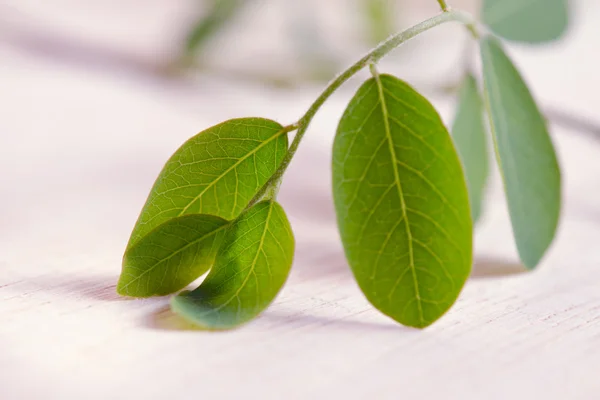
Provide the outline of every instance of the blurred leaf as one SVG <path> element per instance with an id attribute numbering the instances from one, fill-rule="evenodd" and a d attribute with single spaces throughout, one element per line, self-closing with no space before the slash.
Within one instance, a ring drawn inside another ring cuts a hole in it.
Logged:
<path id="1" fill-rule="evenodd" d="M 506 39 L 519 42 L 538 43 L 555 40 L 562 36 L 568 27 L 569 17 L 568 0 L 483 0 L 482 17 L 483 22 L 488 25 L 493 32 Z"/>
<path id="2" fill-rule="evenodd" d="M 201 132 L 184 143 L 167 162 L 156 181 L 133 230 L 128 246 L 129 249 L 153 230 L 171 219 L 190 214 L 208 214 L 231 220 L 236 218 L 258 191 L 278 168 L 287 150 L 287 133 L 281 125 L 273 121 L 259 118 L 242 118 L 227 121 Z"/>
<path id="3" fill-rule="evenodd" d="M 292 263 L 294 252 L 294 239 L 289 222 L 282 207 L 273 201 L 263 201 L 241 215 L 232 225 L 228 231 L 225 240 L 216 260 L 215 265 L 207 277 L 197 289 L 191 292 L 185 292 L 172 299 L 172 309 L 191 322 L 205 329 L 231 329 L 251 320 L 260 314 L 273 301 L 287 279 Z"/>
<path id="4" fill-rule="evenodd" d="M 486 103 L 490 117 L 493 136 L 495 140 L 497 159 L 503 178 L 514 235 L 521 260 L 529 268 L 534 268 L 543 256 L 555 236 L 561 208 L 561 182 L 560 169 L 552 142 L 547 130 L 546 123 L 525 83 L 497 40 L 491 37 L 484 37 L 481 42 L 481 52 L 484 76 Z"/>
<path id="5" fill-rule="evenodd" d="M 382 41 L 395 32 L 395 17 L 396 13 L 394 1 L 392 0 L 362 0 L 364 10 L 369 33 L 369 37 L 372 43 L 376 44 Z"/>
<path id="6" fill-rule="evenodd" d="M 489 172 L 487 137 L 483 116 L 484 111 L 482 101 L 479 94 L 476 81 L 472 75 L 467 75 L 461 87 L 457 112 L 452 129 L 452 135 L 463 165 L 469 190 L 472 219 L 475 223 L 480 217 L 484 192 Z"/>
<path id="7" fill-rule="evenodd" d="M 137 297 L 145 297 L 170 294 L 182 289 L 207 271 L 212 265 L 226 228 L 228 224 L 226 220 L 210 215 L 188 215 L 168 221 L 155 229 L 126 251 L 123 260 L 123 269 L 117 287 L 117 292 L 122 295 Z"/>
<path id="8" fill-rule="evenodd" d="M 456 300 L 470 272 L 472 259 L 472 226 L 466 184 L 460 161 L 449 134 L 433 106 L 406 83 L 388 75 L 381 75 L 364 83 L 350 102 L 340 122 L 333 149 L 333 191 L 338 223 L 348 262 L 361 289 L 371 303 L 384 314 L 405 325 L 422 328 L 429 325 L 442 316 Z"/>
<path id="9" fill-rule="evenodd" d="M 237 14 L 244 2 L 243 0 L 213 0 L 212 5 L 207 14 L 202 16 L 196 23 L 191 30 L 186 40 L 186 56 L 191 57 L 199 51 L 206 42 L 209 39 L 220 30 Z"/>

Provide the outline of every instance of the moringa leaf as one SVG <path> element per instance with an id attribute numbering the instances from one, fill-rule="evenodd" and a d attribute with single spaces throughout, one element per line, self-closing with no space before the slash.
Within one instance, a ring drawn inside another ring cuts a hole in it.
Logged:
<path id="1" fill-rule="evenodd" d="M 546 42 L 558 39 L 566 31 L 569 21 L 569 12 L 567 0 L 484 0 L 482 10 L 482 21 L 495 33 L 506 39 L 519 42 L 536 43 Z"/>
<path id="2" fill-rule="evenodd" d="M 237 217 L 279 166 L 287 149 L 287 136 L 285 128 L 273 121 L 256 118 L 247 118 L 227 121 L 198 134 L 179 148 L 166 164 L 156 181 L 134 228 L 123 259 L 123 268 L 117 289 L 120 294 L 138 297 L 169 294 L 181 289 L 203 274 L 211 267 L 228 221 Z"/>
<path id="3" fill-rule="evenodd" d="M 213 215 L 229 220 L 235 219 L 259 190 L 278 168 L 287 150 L 287 131 L 279 124 L 270 120 L 258 118 L 243 118 L 230 120 L 210 128 L 193 137 L 183 144 L 167 162 L 157 179 L 145 204 L 131 235 L 127 249 L 131 248 L 146 235 L 167 221 L 184 215 L 195 214 L 204 214 Z"/>
<path id="4" fill-rule="evenodd" d="M 466 75 L 460 93 L 458 109 L 452 129 L 452 135 L 464 168 L 469 191 L 472 218 L 475 223 L 480 217 L 484 192 L 489 172 L 488 150 L 486 136 L 486 131 L 483 116 L 484 108 L 477 87 L 476 79 L 471 75 Z"/>
<path id="5" fill-rule="evenodd" d="M 554 238 L 558 224 L 561 204 L 561 182 L 560 169 L 552 142 L 547 130 L 546 123 L 526 85 L 514 65 L 504 52 L 500 43 L 492 37 L 484 37 L 481 42 L 481 55 L 482 59 L 486 102 L 496 149 L 497 159 L 503 178 L 514 235 L 521 260 L 529 268 L 534 268 L 539 262 Z"/>
<path id="6" fill-rule="evenodd" d="M 449 134 L 432 105 L 406 83 L 388 75 L 380 75 L 364 83 L 349 104 L 340 122 L 333 149 L 333 192 L 339 228 L 348 261 L 361 289 L 371 303 L 384 314 L 405 325 L 422 328 L 429 325 L 442 316 L 456 300 L 470 272 L 472 259 L 472 227 L 466 183 L 459 159 Z"/>
<path id="7" fill-rule="evenodd" d="M 251 320 L 261 313 L 273 301 L 285 282 L 290 270 L 294 253 L 294 240 L 290 225 L 284 211 L 279 204 L 269 200 L 257 204 L 234 221 L 228 231 L 222 247 L 218 254 L 215 265 L 203 283 L 195 291 L 182 293 L 172 299 L 172 309 L 191 322 L 205 329 L 231 329 Z"/>
<path id="8" fill-rule="evenodd" d="M 213 263 L 217 251 L 222 241 L 228 222 L 221 218 L 209 215 L 187 215 L 182 217 L 172 219 L 150 233 L 127 250 L 123 259 L 123 268 L 117 287 L 117 292 L 122 295 L 137 297 L 146 297 L 158 295 L 166 295 L 180 290 L 206 272 Z"/>

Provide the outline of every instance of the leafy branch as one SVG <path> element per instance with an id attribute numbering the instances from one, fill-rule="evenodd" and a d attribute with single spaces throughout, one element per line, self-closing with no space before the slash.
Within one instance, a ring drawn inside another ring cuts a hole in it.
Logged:
<path id="1" fill-rule="evenodd" d="M 341 118 L 333 145 L 332 184 L 338 226 L 348 263 L 361 290 L 373 306 L 402 325 L 424 328 L 440 318 L 456 301 L 472 269 L 473 223 L 481 215 L 488 172 L 487 132 L 484 117 L 488 117 L 498 165 L 502 175 L 515 240 L 521 261 L 530 269 L 539 264 L 553 240 L 558 225 L 561 203 L 561 176 L 556 154 L 543 117 L 523 80 L 497 38 L 479 33 L 479 22 L 466 13 L 451 9 L 445 1 L 438 0 L 442 13 L 389 37 L 332 80 L 297 122 L 285 126 L 265 118 L 238 118 L 210 127 L 184 143 L 167 162 L 151 190 L 126 247 L 117 291 L 124 296 L 143 297 L 176 293 L 209 270 L 208 276 L 196 290 L 180 293 L 172 299 L 172 310 L 205 329 L 230 329 L 254 319 L 274 300 L 287 279 L 294 258 L 294 237 L 284 209 L 277 203 L 277 190 L 314 116 L 339 86 L 368 66 L 372 76 L 360 87 Z M 377 70 L 378 61 L 398 46 L 429 29 L 451 21 L 462 23 L 479 44 L 482 64 L 483 97 L 474 74 L 466 70 L 460 93 L 457 112 L 450 134 L 432 104 L 406 82 Z M 501 36 L 509 26 L 529 21 L 528 31 L 511 30 L 507 37 L 528 42 L 554 40 L 559 29 L 566 29 L 564 0 L 546 1 L 542 11 L 522 6 L 521 0 L 485 0 L 481 20 Z M 289 146 L 288 134 L 296 132 Z M 542 16 L 556 22 L 550 25 Z"/>
<path id="2" fill-rule="evenodd" d="M 371 64 L 375 64 L 388 53 L 402 44 L 420 34 L 428 30 L 447 22 L 460 22 L 470 27 L 474 27 L 474 21 L 468 14 L 458 11 L 447 11 L 424 21 L 406 30 L 392 36 L 370 51 L 355 63 L 336 77 L 325 89 L 309 108 L 307 112 L 294 124 L 290 126 L 290 131 L 297 129 L 297 133 L 281 165 L 275 173 L 257 194 L 254 199 L 249 203 L 252 205 L 261 198 L 271 185 L 275 184 L 280 180 L 296 152 L 300 143 L 302 140 L 311 121 L 321 107 L 337 89 L 357 73 Z"/>

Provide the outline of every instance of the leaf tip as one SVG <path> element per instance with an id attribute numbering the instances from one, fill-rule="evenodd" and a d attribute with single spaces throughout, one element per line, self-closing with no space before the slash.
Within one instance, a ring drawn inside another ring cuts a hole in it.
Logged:
<path id="1" fill-rule="evenodd" d="M 128 290 L 127 279 L 126 279 L 124 271 L 123 271 L 119 277 L 116 288 L 116 292 L 121 296 L 130 296 Z"/>
<path id="2" fill-rule="evenodd" d="M 537 253 L 533 253 L 525 250 L 519 250 L 519 256 L 523 265 L 528 271 L 532 271 L 536 269 L 540 263 L 544 256 L 550 245 L 542 251 Z"/>
<path id="3" fill-rule="evenodd" d="M 129 285 L 130 281 L 126 278 L 124 278 L 123 274 L 122 274 L 117 283 L 116 290 L 117 294 L 124 297 L 131 297 L 135 298 L 150 297 L 147 295 L 141 294 L 131 290 L 131 286 Z"/>

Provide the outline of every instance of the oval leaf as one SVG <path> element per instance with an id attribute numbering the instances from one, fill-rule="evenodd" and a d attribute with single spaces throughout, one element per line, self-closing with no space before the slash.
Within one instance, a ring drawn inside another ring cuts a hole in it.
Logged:
<path id="1" fill-rule="evenodd" d="M 506 39 L 514 41 L 533 43 L 552 41 L 562 36 L 568 27 L 569 15 L 567 0 L 484 0 L 482 10 L 482 20 L 495 33 Z"/>
<path id="2" fill-rule="evenodd" d="M 230 120 L 210 128 L 193 137 L 183 144 L 167 162 L 156 181 L 133 230 L 128 246 L 129 249 L 144 236 L 163 223 L 171 219 L 190 214 L 204 214 L 213 215 L 229 220 L 235 219 L 257 192 L 267 181 L 279 166 L 287 150 L 287 131 L 279 124 L 270 120 L 258 118 L 243 118 Z"/>
<path id="3" fill-rule="evenodd" d="M 435 321 L 448 310 L 455 301 L 470 272 L 472 257 L 472 228 L 466 183 L 459 159 L 449 134 L 437 113 L 430 103 L 405 83 L 390 75 L 382 75 L 365 82 L 351 101 L 340 122 L 333 149 L 333 190 L 339 228 L 347 258 L 360 287 L 370 302 L 383 313 L 406 326 L 424 327 Z"/>
<path id="4" fill-rule="evenodd" d="M 292 263 L 294 251 L 294 239 L 288 219 L 280 205 L 272 201 L 266 201 L 257 204 L 238 218 L 229 229 L 213 268 L 203 283 L 196 290 L 180 294 L 172 299 L 172 310 L 191 322 L 205 329 L 231 329 L 251 320 L 261 313 L 273 301 L 287 279 Z"/>
<path id="5" fill-rule="evenodd" d="M 561 181 L 560 170 L 554 148 L 546 127 L 546 123 L 525 83 L 497 40 L 491 37 L 485 37 L 481 43 L 481 50 L 484 78 L 486 105 L 491 121 L 491 126 L 496 148 L 497 159 L 503 178 L 514 235 L 521 260 L 529 268 L 533 268 L 537 265 L 554 238 L 558 224 L 561 204 Z"/>
<path id="6" fill-rule="evenodd" d="M 463 82 L 460 92 L 458 109 L 452 129 L 452 136 L 462 162 L 468 186 L 472 218 L 474 222 L 480 218 L 483 197 L 487 179 L 489 175 L 487 137 L 483 116 L 484 111 L 482 101 L 479 94 L 476 81 L 473 76 L 468 75 Z"/>
<path id="7" fill-rule="evenodd" d="M 122 273 L 117 286 L 117 292 L 122 295 L 137 297 L 147 297 L 157 295 L 166 295 L 180 290 L 206 272 L 212 264 L 228 223 L 225 219 L 209 215 L 189 215 L 170 220 L 146 236 L 129 249 L 124 256 Z"/>

